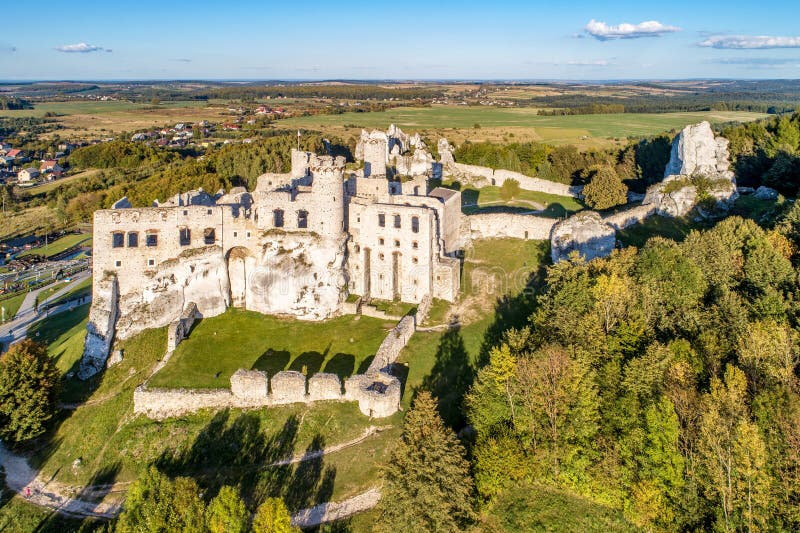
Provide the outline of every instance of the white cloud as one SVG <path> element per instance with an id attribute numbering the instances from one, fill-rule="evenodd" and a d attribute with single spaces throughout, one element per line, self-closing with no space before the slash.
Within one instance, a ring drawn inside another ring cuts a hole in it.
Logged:
<path id="1" fill-rule="evenodd" d="M 800 37 L 760 36 L 746 36 L 742 35 L 734 36 L 718 36 L 710 36 L 697 44 L 702 47 L 708 47 L 720 49 L 763 49 L 786 48 L 800 48 Z"/>
<path id="2" fill-rule="evenodd" d="M 630 39 L 646 37 L 656 37 L 668 33 L 679 32 L 680 28 L 673 26 L 663 24 L 657 21 L 645 21 L 638 24 L 623 23 L 618 25 L 608 25 L 604 22 L 597 21 L 593 19 L 584 27 L 584 32 L 602 41 L 618 39 Z"/>
<path id="3" fill-rule="evenodd" d="M 765 58 L 759 57 L 749 58 L 743 57 L 741 58 L 719 58 L 709 61 L 712 63 L 722 65 L 745 66 L 762 69 L 786 67 L 800 65 L 800 58 Z"/>
<path id="4" fill-rule="evenodd" d="M 110 52 L 113 50 L 97 46 L 88 44 L 84 42 L 79 42 L 81 43 L 62 45 L 55 48 L 58 51 L 66 53 L 88 53 L 101 51 Z"/>

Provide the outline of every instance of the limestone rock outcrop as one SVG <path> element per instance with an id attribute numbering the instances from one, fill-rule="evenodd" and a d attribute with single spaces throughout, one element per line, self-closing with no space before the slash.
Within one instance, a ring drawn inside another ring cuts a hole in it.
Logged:
<path id="1" fill-rule="evenodd" d="M 190 302 L 194 302 L 201 316 L 210 317 L 223 313 L 230 303 L 230 288 L 226 262 L 218 246 L 208 246 L 203 248 L 188 250 L 174 259 L 160 263 L 152 272 L 146 285 L 137 291 L 122 291 L 122 295 L 119 299 L 119 317 L 116 328 L 118 338 L 125 339 L 148 328 L 165 326 L 179 318 Z"/>
<path id="2" fill-rule="evenodd" d="M 440 138 L 437 144 L 437 148 L 439 155 L 441 165 L 448 165 L 456 162 L 455 161 L 453 153 L 454 149 L 447 139 L 443 138 Z"/>
<path id="3" fill-rule="evenodd" d="M 117 316 L 117 302 L 119 293 L 117 277 L 113 274 L 106 275 L 94 283 L 92 304 L 90 310 L 84 346 L 84 354 L 78 372 L 78 377 L 83 380 L 87 379 L 100 371 L 105 367 L 114 335 L 114 327 Z"/>
<path id="4" fill-rule="evenodd" d="M 669 162 L 665 169 L 664 178 L 674 175 L 696 176 L 702 175 L 711 179 L 723 177 L 733 181 L 733 174 L 729 169 L 729 163 L 728 140 L 722 137 L 715 137 L 709 122 L 705 121 L 697 124 L 686 126 L 676 138 L 673 143 Z"/>
<path id="5" fill-rule="evenodd" d="M 616 242 L 616 231 L 610 224 L 606 223 L 598 213 L 591 211 L 577 213 L 569 218 L 554 225 L 550 234 L 551 248 L 551 256 L 554 263 L 568 258 L 571 253 L 575 251 L 581 256 L 588 261 L 597 257 L 603 257 L 609 255 L 614 249 Z"/>

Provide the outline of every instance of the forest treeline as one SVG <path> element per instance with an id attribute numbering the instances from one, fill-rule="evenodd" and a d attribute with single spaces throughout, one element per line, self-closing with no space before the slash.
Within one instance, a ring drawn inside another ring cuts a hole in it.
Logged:
<path id="1" fill-rule="evenodd" d="M 298 84 L 264 85 L 241 85 L 221 87 L 203 91 L 198 95 L 211 98 L 247 99 L 288 97 L 295 98 L 328 98 L 358 100 L 387 100 L 391 99 L 400 100 L 429 99 L 444 95 L 443 90 L 427 87 L 393 87 L 374 84 L 353 83 L 341 84 Z"/>
<path id="2" fill-rule="evenodd" d="M 800 206 L 792 205 L 776 224 L 764 229 L 752 221 L 732 216 L 708 231 L 693 231 L 681 244 L 655 236 L 640 250 L 628 248 L 589 263 L 576 259 L 549 267 L 544 288 L 525 327 L 508 331 L 500 344 L 494 347 L 465 399 L 466 418 L 476 435 L 471 455 L 479 501 L 489 505 L 517 487 L 533 484 L 568 491 L 621 511 L 630 522 L 649 531 L 797 531 L 800 527 L 800 382 L 798 378 L 798 265 L 800 245 Z"/>
<path id="3" fill-rule="evenodd" d="M 78 149 L 69 158 L 70 164 L 77 169 L 86 168 L 103 169 L 98 173 L 48 192 L 41 201 L 60 211 L 68 222 L 90 221 L 95 210 L 109 207 L 118 199 L 126 195 L 134 206 L 150 206 L 155 199 L 163 201 L 178 193 L 201 187 L 212 194 L 220 189 L 227 190 L 234 186 L 244 186 L 251 190 L 255 187 L 257 177 L 266 172 L 289 172 L 291 164 L 290 153 L 297 143 L 295 132 L 281 132 L 275 135 L 246 144 L 232 144 L 198 157 L 182 156 L 177 152 L 160 149 L 144 143 L 134 143 L 121 140 L 98 144 Z M 326 145 L 320 135 L 306 133 L 300 141 L 301 149 L 321 153 L 326 153 Z M 350 149 L 334 138 L 327 145 L 334 155 L 348 155 Z"/>
<path id="4" fill-rule="evenodd" d="M 582 184 L 586 182 L 592 168 L 598 166 L 609 166 L 614 168 L 621 179 L 628 181 L 633 188 L 642 188 L 663 178 L 663 170 L 668 161 L 671 148 L 672 136 L 664 134 L 633 142 L 621 149 L 611 149 L 603 150 L 593 149 L 581 151 L 573 145 L 553 146 L 534 142 L 501 144 L 489 142 L 472 143 L 468 141 L 457 147 L 454 153 L 457 162 L 488 167 L 495 169 L 507 169 L 565 184 Z"/>
<path id="5" fill-rule="evenodd" d="M 33 108 L 30 102 L 26 100 L 13 97 L 0 97 L 0 110 L 16 110 L 29 109 Z"/>

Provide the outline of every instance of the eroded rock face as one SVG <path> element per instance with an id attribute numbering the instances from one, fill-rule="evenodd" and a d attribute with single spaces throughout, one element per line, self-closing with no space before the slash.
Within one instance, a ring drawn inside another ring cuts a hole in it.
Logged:
<path id="1" fill-rule="evenodd" d="M 117 316 L 118 283 L 115 275 L 107 275 L 94 282 L 93 295 L 84 347 L 84 354 L 78 372 L 78 377 L 84 380 L 94 375 L 104 368 L 109 354 L 110 347 L 114 337 L 114 326 Z"/>
<path id="2" fill-rule="evenodd" d="M 679 217 L 685 215 L 696 205 L 698 196 L 697 188 L 691 184 L 686 176 L 672 175 L 666 178 L 661 182 L 649 187 L 643 201 L 643 205 L 647 205 L 654 206 L 656 213 L 665 216 Z M 683 181 L 686 185 L 675 190 L 676 185 Z"/>
<path id="3" fill-rule="evenodd" d="M 149 281 L 140 291 L 122 291 L 123 295 L 119 300 L 119 319 L 117 323 L 117 334 L 120 339 L 128 338 L 148 328 L 165 326 L 180 317 L 189 302 L 194 302 L 201 316 L 210 317 L 223 313 L 230 303 L 230 286 L 226 263 L 219 246 L 210 246 L 191 250 L 175 259 L 158 264 Z"/>
<path id="4" fill-rule="evenodd" d="M 296 235 L 292 234 L 277 241 L 266 241 L 261 248 L 261 256 L 254 258 L 252 271 L 247 272 L 246 302 L 245 307 L 250 310 L 268 314 L 289 314 L 303 320 L 320 320 L 328 318 L 335 314 L 339 308 L 346 281 L 343 272 L 345 245 L 344 238 L 338 241 L 322 238 L 316 235 Z M 232 284 L 235 273 L 231 267 Z"/>
<path id="5" fill-rule="evenodd" d="M 598 213 L 591 211 L 578 213 L 567 219 L 554 225 L 550 235 L 551 245 L 551 256 L 554 263 L 568 258 L 571 253 L 575 251 L 588 261 L 597 257 L 605 257 L 613 251 L 616 241 L 616 231 L 612 226 L 604 221 Z"/>
<path id="6" fill-rule="evenodd" d="M 704 121 L 698 124 L 686 126 L 676 138 L 673 143 L 670 159 L 665 169 L 664 178 L 674 175 L 694 176 L 701 175 L 714 179 L 723 177 L 730 180 L 734 179 L 733 173 L 729 169 L 729 163 L 728 140 L 722 137 L 715 137 L 709 122 Z"/>

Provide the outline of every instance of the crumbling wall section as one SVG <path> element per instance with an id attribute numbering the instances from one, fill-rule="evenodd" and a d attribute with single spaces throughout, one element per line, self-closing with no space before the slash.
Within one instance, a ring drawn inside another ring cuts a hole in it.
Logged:
<path id="1" fill-rule="evenodd" d="M 519 182 L 521 189 L 577 198 L 582 195 L 582 187 L 558 183 L 543 179 L 529 176 L 514 171 L 502 169 L 493 169 L 485 167 L 460 163 L 453 163 L 444 166 L 443 175 L 464 181 L 478 188 L 491 185 L 500 186 L 508 179 L 513 179 Z"/>
<path id="2" fill-rule="evenodd" d="M 467 216 L 470 239 L 495 238 L 513 238 L 531 240 L 546 240 L 550 238 L 551 230 L 558 220 L 530 215 L 524 215 L 505 213 L 494 213 L 490 214 L 477 214 Z"/>
<path id="3" fill-rule="evenodd" d="M 189 303 L 182 313 L 179 319 L 171 323 L 168 328 L 167 352 L 171 352 L 175 350 L 182 340 L 187 337 L 195 321 L 201 316 L 194 301 Z"/>
<path id="4" fill-rule="evenodd" d="M 84 380 L 94 375 L 104 368 L 113 341 L 117 317 L 118 285 L 116 276 L 110 273 L 104 274 L 100 278 L 95 280 L 93 288 L 93 298 L 90 310 L 84 346 L 84 351 L 78 372 L 79 378 Z"/>

